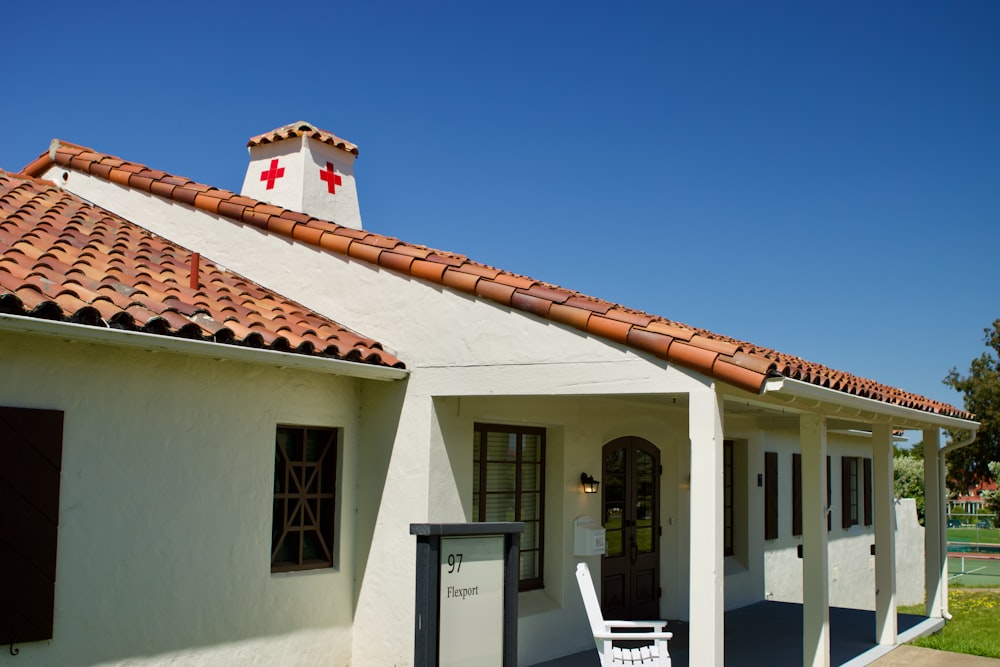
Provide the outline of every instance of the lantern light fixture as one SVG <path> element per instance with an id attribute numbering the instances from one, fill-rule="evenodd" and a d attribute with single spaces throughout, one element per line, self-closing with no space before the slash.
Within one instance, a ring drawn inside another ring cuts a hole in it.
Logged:
<path id="1" fill-rule="evenodd" d="M 581 473 L 580 479 L 585 494 L 593 494 L 598 492 L 600 482 L 596 480 L 591 476 L 586 473 Z"/>

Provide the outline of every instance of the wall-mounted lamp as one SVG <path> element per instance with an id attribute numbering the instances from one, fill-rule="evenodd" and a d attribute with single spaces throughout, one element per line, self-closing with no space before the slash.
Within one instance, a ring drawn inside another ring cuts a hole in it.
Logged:
<path id="1" fill-rule="evenodd" d="M 593 477 L 583 472 L 580 477 L 584 493 L 589 494 L 597 493 L 600 482 L 595 480 Z"/>

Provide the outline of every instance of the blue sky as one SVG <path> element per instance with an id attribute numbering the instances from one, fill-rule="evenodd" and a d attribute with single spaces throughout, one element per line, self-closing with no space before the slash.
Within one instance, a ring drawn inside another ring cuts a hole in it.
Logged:
<path id="1" fill-rule="evenodd" d="M 19 170 L 58 137 L 226 189 L 239 190 L 246 169 L 248 137 L 296 120 L 305 119 L 361 146 L 356 171 L 365 228 L 467 256 L 483 262 L 798 356 L 957 405 L 962 399 L 940 382 L 952 365 L 963 369 L 984 350 L 982 330 L 1000 315 L 1000 3 L 991 0 L 943 2 L 538 2 L 231 3 L 65 3 L 7 6 L 0 37 L 5 62 L 0 111 L 0 169 Z"/>

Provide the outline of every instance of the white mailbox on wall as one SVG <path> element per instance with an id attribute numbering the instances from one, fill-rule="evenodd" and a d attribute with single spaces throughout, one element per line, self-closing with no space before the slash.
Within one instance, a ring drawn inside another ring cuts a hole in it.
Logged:
<path id="1" fill-rule="evenodd" d="M 599 523 L 589 516 L 579 516 L 574 521 L 574 555 L 583 556 L 604 555 L 606 551 L 605 530 Z"/>

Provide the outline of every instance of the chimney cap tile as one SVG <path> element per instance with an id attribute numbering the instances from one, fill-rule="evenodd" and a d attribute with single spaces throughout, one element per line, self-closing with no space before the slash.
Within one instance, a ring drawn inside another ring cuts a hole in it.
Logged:
<path id="1" fill-rule="evenodd" d="M 251 147 L 277 142 L 287 139 L 305 136 L 344 150 L 358 156 L 358 147 L 354 144 L 338 137 L 332 133 L 321 129 L 312 124 L 305 121 L 298 121 L 250 138 L 246 146 Z"/>

